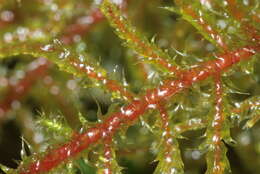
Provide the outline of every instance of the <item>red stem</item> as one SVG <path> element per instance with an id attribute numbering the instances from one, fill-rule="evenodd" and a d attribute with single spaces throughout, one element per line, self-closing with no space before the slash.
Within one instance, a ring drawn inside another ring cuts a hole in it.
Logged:
<path id="1" fill-rule="evenodd" d="M 202 29 L 207 33 L 208 33 L 210 37 L 214 40 L 215 40 L 219 47 L 223 49 L 223 50 L 227 50 L 228 47 L 227 46 L 222 37 L 217 31 L 213 30 L 213 28 L 208 24 L 205 21 L 202 17 L 200 14 L 200 16 L 196 14 L 196 12 L 194 11 L 192 6 L 186 6 L 188 7 L 184 7 L 183 10 L 193 18 L 197 20 L 197 23 L 201 25 Z"/>
<path id="2" fill-rule="evenodd" d="M 86 18 L 86 20 L 89 20 L 84 24 L 78 23 L 74 23 L 68 26 L 65 31 L 63 35 L 61 37 L 61 41 L 65 44 L 69 44 L 73 43 L 73 39 L 75 35 L 82 35 L 88 32 L 91 28 L 92 27 L 96 24 L 102 21 L 104 18 L 103 14 L 101 13 L 99 9 L 94 9 L 89 15 L 81 17 L 82 18 Z"/>
<path id="3" fill-rule="evenodd" d="M 165 144 L 165 150 L 164 154 L 165 156 L 166 162 L 171 162 L 172 160 L 172 153 L 170 152 L 172 148 L 176 148 L 174 147 L 173 146 L 173 137 L 171 135 L 170 125 L 169 118 L 167 111 L 163 105 L 159 104 L 157 104 L 158 109 L 160 113 L 162 121 L 162 125 L 163 135 L 162 135 L 164 139 Z"/>
<path id="4" fill-rule="evenodd" d="M 126 100 L 130 101 L 134 100 L 133 99 L 134 94 L 129 91 L 124 87 L 120 85 L 117 81 L 108 79 L 108 78 L 104 76 L 100 73 L 95 72 L 95 68 L 89 65 L 84 65 L 84 64 L 79 62 L 75 60 L 71 60 L 70 63 L 73 66 L 77 69 L 84 73 L 90 78 L 95 79 L 101 82 L 112 92 L 119 92 Z"/>
<path id="5" fill-rule="evenodd" d="M 229 68 L 233 65 L 243 60 L 247 60 L 253 55 L 260 51 L 260 45 L 256 46 L 247 46 L 218 56 L 218 59 L 214 60 L 208 61 L 195 68 L 189 70 L 182 73 L 178 80 L 172 80 L 164 81 L 164 84 L 154 89 L 147 91 L 145 95 L 139 99 L 133 101 L 128 106 L 121 107 L 120 111 L 114 113 L 100 124 L 98 124 L 94 127 L 87 130 L 86 132 L 72 138 L 72 140 L 57 148 L 51 150 L 44 156 L 33 162 L 28 165 L 28 169 L 26 166 L 20 166 L 20 170 L 19 174 L 39 174 L 43 172 L 47 172 L 54 168 L 61 163 L 65 162 L 67 160 L 72 157 L 76 157 L 79 153 L 87 148 L 92 145 L 103 139 L 113 135 L 121 126 L 125 125 L 129 125 L 133 123 L 137 120 L 137 118 L 154 105 L 176 94 L 189 87 L 193 84 L 200 81 L 205 79 L 213 75 L 217 72 L 219 73 Z"/>
<path id="6" fill-rule="evenodd" d="M 61 37 L 61 41 L 65 44 L 69 44 L 73 43 L 73 39 L 76 35 L 80 35 L 81 36 L 87 33 L 94 25 L 100 23 L 102 20 L 103 22 L 104 17 L 99 8 L 94 8 L 88 15 L 79 17 L 78 19 L 82 19 L 85 18 L 86 22 L 84 23 L 80 23 L 79 20 L 75 20 L 78 22 L 74 23 L 73 23 L 67 26 L 62 36 Z M 127 2 L 127 0 L 124 0 L 121 5 L 122 9 L 125 10 L 126 10 Z"/>
<path id="7" fill-rule="evenodd" d="M 112 141 L 112 137 L 108 137 L 108 139 L 107 137 L 104 143 L 104 159 L 105 157 L 104 166 L 105 164 L 104 168 L 105 167 L 103 171 L 103 174 L 112 174 L 113 172 L 112 168 L 111 167 L 112 164 L 111 163 L 113 159 L 112 158 L 113 154 L 112 153 L 112 149 L 111 145 Z"/>
<path id="8" fill-rule="evenodd" d="M 260 42 L 260 38 L 259 31 L 253 26 L 243 19 L 246 15 L 247 16 L 241 8 L 238 8 L 237 1 L 235 0 L 227 0 L 228 8 L 232 16 L 238 21 L 242 23 L 242 28 L 246 35 L 252 37 L 249 39 L 253 39 L 253 41 L 257 41 Z M 258 18 L 253 17 L 252 19 L 254 20 Z M 258 19 L 259 21 L 259 18 Z"/>
<path id="9" fill-rule="evenodd" d="M 214 116 L 212 124 L 214 131 L 212 140 L 214 145 L 214 159 L 213 166 L 214 164 L 213 170 L 213 174 L 218 174 L 222 173 L 224 169 L 223 168 L 221 164 L 221 154 L 222 150 L 221 148 L 222 138 L 221 131 L 223 127 L 224 121 L 225 119 L 223 113 L 223 101 L 222 90 L 223 92 L 221 81 L 221 75 L 220 73 L 216 73 L 214 76 L 215 88 L 215 96 L 216 100 L 215 103 L 215 116 Z"/>
<path id="10" fill-rule="evenodd" d="M 159 65 L 163 67 L 168 70 L 168 71 L 177 75 L 181 73 L 181 71 L 178 66 L 173 66 L 168 59 L 168 57 L 166 56 L 162 56 L 155 51 L 154 52 L 154 48 L 146 43 L 136 35 L 133 31 L 129 31 L 127 27 L 124 22 L 120 19 L 122 16 L 115 14 L 114 11 L 111 6 L 107 6 L 108 10 L 109 16 L 113 21 L 121 33 L 125 33 L 131 41 L 135 43 L 139 47 L 144 50 L 141 54 L 145 56 L 145 57 L 152 58 L 152 60 L 156 62 Z"/>
<path id="11" fill-rule="evenodd" d="M 47 70 L 48 66 L 47 65 L 51 64 L 52 63 L 47 60 L 46 65 L 46 66 L 40 66 L 36 67 L 33 71 L 28 71 L 24 78 L 20 81 L 18 85 L 12 86 L 8 91 L 5 98 L 0 105 L 0 119 L 2 119 L 5 113 L 9 111 L 11 109 L 11 105 L 13 101 L 20 100 L 24 97 L 38 78 L 44 75 Z M 91 23 L 85 25 L 81 24 L 75 24 L 69 25 L 65 31 L 65 33 L 61 36 L 61 40 L 62 40 L 64 44 L 68 44 L 72 43 L 73 37 L 77 34 L 81 35 L 87 33 L 93 25 L 99 23 L 104 17 L 100 11 L 98 10 L 100 9 L 95 9 L 87 16 L 86 17 L 91 19 Z M 93 78 L 107 83 L 105 84 L 110 91 L 117 91 L 126 99 L 130 101 L 132 101 L 134 95 L 130 92 L 128 91 L 118 83 L 116 81 L 107 79 L 107 78 L 99 76 L 99 74 L 95 73 L 95 69 L 93 69 L 91 73 L 87 73 L 89 71 L 85 70 L 84 70 L 88 76 L 91 78 Z M 0 28 L 5 26 L 3 22 L 6 22 L 1 20 L 0 21 Z M 74 62 L 73 65 L 80 69 L 79 64 L 78 64 Z M 18 89 L 23 89 L 21 90 L 16 90 Z"/>
<path id="12" fill-rule="evenodd" d="M 30 89 L 31 88 L 33 83 L 41 76 L 43 76 L 46 72 L 47 68 L 48 70 L 49 63 L 46 59 L 40 58 L 31 63 L 28 67 L 30 68 L 30 66 L 36 66 L 32 69 L 29 69 L 26 74 L 24 78 L 19 81 L 17 85 L 13 86 L 10 85 L 7 93 L 6 96 L 0 104 L 0 109 L 1 113 L 0 118 L 4 116 L 3 115 L 11 109 L 12 102 L 19 100 L 26 95 L 26 94 Z"/>

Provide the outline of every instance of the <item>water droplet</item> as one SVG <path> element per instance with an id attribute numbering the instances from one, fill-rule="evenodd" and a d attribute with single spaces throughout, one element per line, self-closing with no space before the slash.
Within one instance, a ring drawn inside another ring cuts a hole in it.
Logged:
<path id="1" fill-rule="evenodd" d="M 167 90 L 162 90 L 158 89 L 157 94 L 159 96 L 164 96 L 167 92 Z"/>
<path id="2" fill-rule="evenodd" d="M 14 19 L 14 15 L 12 11 L 6 10 L 4 11 L 0 14 L 0 16 L 1 20 L 6 22 L 10 22 Z"/>
<path id="3" fill-rule="evenodd" d="M 38 171 L 40 167 L 40 163 L 41 165 L 40 160 L 38 160 L 35 164 L 35 169 L 34 170 Z"/>
<path id="4" fill-rule="evenodd" d="M 72 90 L 76 89 L 77 85 L 76 81 L 74 80 L 68 80 L 66 85 L 68 89 Z"/>
<path id="5" fill-rule="evenodd" d="M 54 50 L 53 49 L 53 45 L 52 44 L 49 44 L 45 45 L 42 47 L 40 49 L 47 52 L 50 51 Z"/>
<path id="6" fill-rule="evenodd" d="M 249 1 L 247 0 L 243 0 L 243 4 L 247 6 L 249 5 Z"/>
<path id="7" fill-rule="evenodd" d="M 251 142 L 251 138 L 247 132 L 243 132 L 245 133 L 241 133 L 238 138 L 239 138 L 239 143 L 244 146 L 246 146 L 250 144 Z"/>
<path id="8" fill-rule="evenodd" d="M 3 37 L 4 37 L 4 41 L 7 43 L 9 43 L 13 41 L 13 36 L 10 32 L 6 32 L 8 33 L 5 33 Z"/>
<path id="9" fill-rule="evenodd" d="M 43 142 L 44 138 L 43 134 L 42 134 L 38 132 L 37 131 L 34 135 L 33 140 L 38 144 Z"/>
<path id="10" fill-rule="evenodd" d="M 88 25 L 93 23 L 94 22 L 94 18 L 91 16 L 84 16 L 80 18 L 77 20 L 77 24 L 78 23 L 82 25 Z"/>
<path id="11" fill-rule="evenodd" d="M 58 95 L 60 90 L 59 87 L 54 85 L 54 87 L 53 85 L 50 89 L 50 93 L 54 95 Z"/>
<path id="12" fill-rule="evenodd" d="M 172 162 L 172 160 L 170 156 L 167 156 L 165 160 L 167 160 L 165 161 L 169 163 Z"/>
<path id="13" fill-rule="evenodd" d="M 216 143 L 220 141 L 220 137 L 216 135 L 215 134 L 212 138 L 212 140 L 215 144 Z"/>
<path id="14" fill-rule="evenodd" d="M 118 5 L 122 4 L 123 2 L 123 0 L 112 0 L 112 2 Z"/>
<path id="15" fill-rule="evenodd" d="M 91 131 L 87 133 L 88 137 L 91 138 L 94 136 L 94 132 L 91 132 Z"/>
<path id="16" fill-rule="evenodd" d="M 1 164 L 0 165 L 1 170 L 5 172 L 5 173 L 9 173 L 11 169 L 10 168 L 5 166 Z"/>
<path id="17" fill-rule="evenodd" d="M 225 20 L 218 20 L 217 23 L 218 26 L 222 29 L 226 28 L 227 24 Z"/>
<path id="18" fill-rule="evenodd" d="M 40 39 L 45 37 L 45 35 L 42 30 L 38 29 L 33 32 L 32 33 L 31 37 L 35 39 Z"/>
<path id="19" fill-rule="evenodd" d="M 20 153 L 22 160 L 26 159 L 27 155 L 25 147 L 26 140 L 25 142 L 25 140 L 22 136 L 22 148 Z"/>
<path id="20" fill-rule="evenodd" d="M 65 155 L 70 156 L 72 151 L 69 149 L 67 150 L 67 154 Z"/>
<path id="21" fill-rule="evenodd" d="M 59 39 L 55 38 L 54 40 L 53 38 L 53 43 L 60 46 L 62 45 L 62 43 Z"/>
<path id="22" fill-rule="evenodd" d="M 64 51 L 60 53 L 59 57 L 60 59 L 64 59 L 68 57 L 70 55 L 70 51 L 68 49 L 64 48 L 63 50 Z"/>
<path id="23" fill-rule="evenodd" d="M 73 41 L 76 43 L 80 42 L 81 40 L 81 36 L 79 35 L 74 35 L 73 37 Z"/>
<path id="24" fill-rule="evenodd" d="M 201 155 L 200 151 L 196 150 L 195 150 L 191 152 L 191 155 L 192 159 L 196 160 L 200 159 Z"/>

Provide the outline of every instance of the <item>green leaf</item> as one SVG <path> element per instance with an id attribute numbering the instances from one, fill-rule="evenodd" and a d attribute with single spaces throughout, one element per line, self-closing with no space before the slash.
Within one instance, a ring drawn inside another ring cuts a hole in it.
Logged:
<path id="1" fill-rule="evenodd" d="M 76 160 L 76 162 L 75 162 L 79 169 L 81 173 L 82 174 L 96 174 L 96 169 L 87 163 L 86 162 L 83 158 L 79 158 L 81 159 Z"/>

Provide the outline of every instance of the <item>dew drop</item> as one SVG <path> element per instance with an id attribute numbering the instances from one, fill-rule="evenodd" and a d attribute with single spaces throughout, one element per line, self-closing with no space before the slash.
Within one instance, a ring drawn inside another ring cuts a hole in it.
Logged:
<path id="1" fill-rule="evenodd" d="M 6 22 L 10 22 L 14 19 L 14 15 L 12 11 L 6 10 L 4 11 L 0 14 L 1 21 L 2 20 Z"/>
<path id="2" fill-rule="evenodd" d="M 0 169 L 6 173 L 9 173 L 11 169 L 10 168 L 5 166 L 1 164 L 0 165 Z"/>
<path id="3" fill-rule="evenodd" d="M 209 0 L 200 0 L 201 4 L 210 9 L 211 7 L 211 5 Z"/>
<path id="4" fill-rule="evenodd" d="M 8 43 L 12 42 L 13 40 L 13 36 L 10 32 L 6 32 L 8 33 L 5 33 L 3 37 L 4 37 L 4 41 Z"/>
<path id="5" fill-rule="evenodd" d="M 196 160 L 200 159 L 201 155 L 200 151 L 196 150 L 195 150 L 191 152 L 191 155 L 192 159 Z"/>
<path id="6" fill-rule="evenodd" d="M 20 155 L 23 161 L 27 156 L 27 155 L 25 147 L 25 141 L 22 137 L 22 148 L 20 154 Z"/>
<path id="7" fill-rule="evenodd" d="M 90 131 L 90 132 L 87 133 L 88 137 L 91 138 L 94 136 L 94 133 Z"/>
<path id="8" fill-rule="evenodd" d="M 69 149 L 68 151 L 67 149 L 67 154 L 65 155 L 70 156 L 72 151 Z"/>
<path id="9" fill-rule="evenodd" d="M 112 2 L 118 5 L 122 4 L 123 2 L 123 0 L 112 0 Z"/>
<path id="10" fill-rule="evenodd" d="M 216 135 L 214 135 L 212 139 L 213 143 L 214 141 L 215 143 L 220 141 L 220 137 Z"/>
<path id="11" fill-rule="evenodd" d="M 38 29 L 33 32 L 32 33 L 31 37 L 35 39 L 38 39 L 46 37 L 45 36 L 45 35 L 42 30 Z"/>
<path id="12" fill-rule="evenodd" d="M 251 143 L 251 139 L 248 133 L 245 132 L 239 135 L 239 141 L 241 145 L 246 146 L 250 144 Z"/>
<path id="13" fill-rule="evenodd" d="M 165 160 L 167 160 L 165 161 L 169 163 L 172 162 L 172 160 L 170 156 L 167 156 Z"/>
<path id="14" fill-rule="evenodd" d="M 74 35 L 73 37 L 73 41 L 76 43 L 80 42 L 81 40 L 81 36 L 79 35 Z"/>
<path id="15" fill-rule="evenodd" d="M 82 25 L 88 25 L 93 23 L 94 22 L 94 18 L 91 16 L 85 16 L 80 18 L 77 20 L 77 24 L 78 23 Z"/>
<path id="16" fill-rule="evenodd" d="M 47 52 L 50 51 L 54 50 L 53 49 L 53 45 L 52 44 L 49 44 L 45 45 L 42 47 L 40 49 Z"/>
<path id="17" fill-rule="evenodd" d="M 21 70 L 18 70 L 15 74 L 18 79 L 20 79 L 24 78 L 25 74 L 25 72 Z"/>
<path id="18" fill-rule="evenodd" d="M 74 80 L 69 80 L 66 85 L 68 89 L 72 90 L 76 89 L 77 85 L 76 81 Z"/>
<path id="19" fill-rule="evenodd" d="M 64 48 L 64 51 L 60 53 L 59 57 L 60 59 L 64 59 L 68 57 L 70 55 L 70 51 L 68 49 Z"/>
<path id="20" fill-rule="evenodd" d="M 58 95 L 60 90 L 58 86 L 52 86 L 50 90 L 50 93 L 54 95 Z"/>
<path id="21" fill-rule="evenodd" d="M 40 167 L 40 163 L 41 164 L 39 160 L 36 162 L 35 170 L 38 171 Z"/>
<path id="22" fill-rule="evenodd" d="M 243 0 L 243 4 L 247 6 L 249 5 L 249 0 Z"/>
<path id="23" fill-rule="evenodd" d="M 167 92 L 167 90 L 162 90 L 158 89 L 157 94 L 159 96 L 164 96 Z"/>
<path id="24" fill-rule="evenodd" d="M 227 24 L 224 20 L 218 20 L 217 23 L 218 26 L 222 29 L 226 28 Z"/>
<path id="25" fill-rule="evenodd" d="M 38 144 L 42 142 L 43 142 L 44 138 L 43 134 L 42 134 L 38 132 L 37 131 L 34 135 L 33 140 Z"/>

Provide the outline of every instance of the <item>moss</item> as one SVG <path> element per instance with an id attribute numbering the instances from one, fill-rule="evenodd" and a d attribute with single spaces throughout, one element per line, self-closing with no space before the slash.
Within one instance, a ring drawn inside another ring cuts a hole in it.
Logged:
<path id="1" fill-rule="evenodd" d="M 183 174 L 187 173 L 200 174 L 207 165 L 206 174 L 243 173 L 259 173 L 260 157 L 258 129 L 259 131 L 259 75 L 258 71 L 260 44 L 259 7 L 256 1 L 218 0 L 202 0 L 198 1 L 180 0 L 161 2 L 154 0 L 148 2 L 139 0 L 123 1 L 106 0 L 89 2 L 68 0 L 34 1 L 22 0 L 20 1 L 2 1 L 0 7 L 0 56 L 1 60 L 0 69 L 0 120 L 2 131 L 9 120 L 15 121 L 25 140 L 22 144 L 21 157 L 16 168 L 0 166 L 5 173 L 15 174 L 65 173 L 72 174 L 81 173 L 116 174 L 127 173 Z M 166 4 L 171 6 L 161 8 Z M 254 158 L 253 162 L 247 161 Z M 233 147 L 235 140 L 237 145 Z"/>

